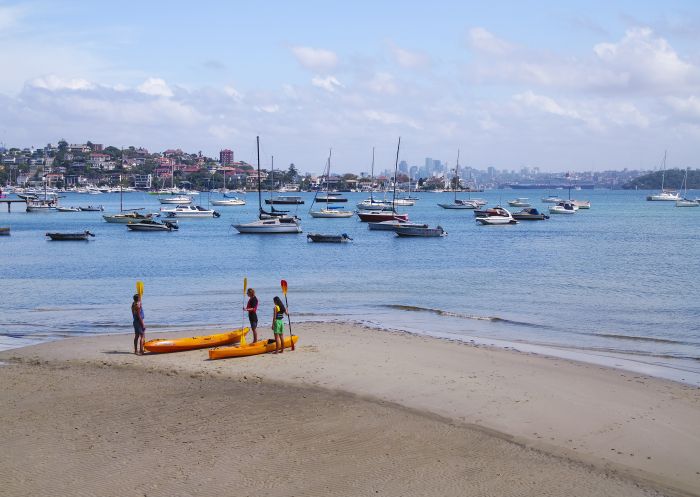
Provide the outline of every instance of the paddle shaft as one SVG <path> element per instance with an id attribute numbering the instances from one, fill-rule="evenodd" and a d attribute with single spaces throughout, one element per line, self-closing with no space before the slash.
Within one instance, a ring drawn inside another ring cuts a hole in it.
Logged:
<path id="1" fill-rule="evenodd" d="M 287 308 L 287 313 L 288 321 L 290 336 L 291 348 L 293 352 L 295 349 L 292 332 L 291 321 L 289 314 L 289 308 L 287 299 L 286 292 L 284 292 L 285 300 L 285 304 Z"/>

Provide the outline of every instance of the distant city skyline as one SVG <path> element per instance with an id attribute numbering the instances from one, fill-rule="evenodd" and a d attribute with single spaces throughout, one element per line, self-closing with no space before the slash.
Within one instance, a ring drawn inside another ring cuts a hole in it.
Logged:
<path id="1" fill-rule="evenodd" d="M 397 137 L 402 136 L 401 159 L 409 166 L 423 167 L 426 156 L 454 165 L 459 147 L 461 166 L 515 170 L 538 167 L 544 172 L 620 169 L 657 169 L 668 149 L 667 167 L 699 167 L 700 119 L 700 5 L 693 1 L 547 2 L 397 2 L 337 4 L 315 1 L 222 4 L 208 0 L 189 5 L 124 0 L 118 4 L 69 0 L 61 2 L 0 1 L 0 47 L 3 76 L 0 80 L 0 141 L 10 146 L 37 146 L 63 138 L 72 143 L 88 140 L 115 146 L 142 146 L 151 150 L 180 148 L 218 158 L 220 150 L 232 149 L 237 160 L 255 163 L 255 135 L 260 135 L 264 168 L 274 154 L 276 164 L 296 163 L 303 170 L 321 171 L 332 147 L 334 170 L 358 173 L 369 170 L 374 146 L 377 171 L 393 168 Z"/>

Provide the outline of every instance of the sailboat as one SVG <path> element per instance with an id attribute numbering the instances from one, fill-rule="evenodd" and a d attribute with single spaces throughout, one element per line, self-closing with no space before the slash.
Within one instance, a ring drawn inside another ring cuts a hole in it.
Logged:
<path id="1" fill-rule="evenodd" d="M 696 207 L 700 206 L 700 202 L 697 200 L 692 200 L 687 198 L 687 184 L 688 168 L 686 168 L 684 179 L 680 189 L 684 191 L 684 197 L 681 199 L 676 201 L 676 207 Z"/>
<path id="2" fill-rule="evenodd" d="M 218 200 L 214 200 L 210 203 L 215 206 L 241 206 L 246 204 L 245 200 L 237 197 L 228 197 Z M 226 188 L 226 172 L 224 169 L 223 174 L 223 184 L 221 192 L 226 196 L 227 191 Z"/>
<path id="3" fill-rule="evenodd" d="M 676 201 L 681 200 L 679 192 L 672 190 L 668 190 L 664 188 L 665 173 L 666 161 L 666 150 L 664 154 L 662 169 L 662 173 L 661 192 L 657 194 L 647 196 L 646 201 Z"/>
<path id="4" fill-rule="evenodd" d="M 379 211 L 387 210 L 392 210 L 393 206 L 389 203 L 385 201 L 381 201 L 375 200 L 373 196 L 374 188 L 374 173 L 375 153 L 375 149 L 373 146 L 372 154 L 371 177 L 370 194 L 370 198 L 364 200 L 360 202 L 356 205 L 358 209 L 362 210 Z"/>
<path id="5" fill-rule="evenodd" d="M 153 215 L 149 213 L 145 214 L 141 214 L 135 211 L 143 209 L 132 209 L 125 211 L 123 208 L 123 187 L 120 175 L 119 185 L 120 183 L 120 212 L 117 214 L 113 214 L 103 215 L 103 219 L 108 223 L 125 224 L 147 220 L 152 220 Z"/>
<path id="6" fill-rule="evenodd" d="M 345 218 L 352 217 L 354 213 L 337 207 L 332 207 L 326 203 L 326 207 L 314 211 L 313 206 L 317 201 L 318 191 L 316 191 L 310 210 L 310 215 L 315 218 Z M 329 185 L 330 169 L 332 149 L 329 152 L 329 156 L 327 161 L 327 165 L 325 170 L 326 184 L 326 191 L 325 198 L 328 199 L 329 195 Z"/>
<path id="7" fill-rule="evenodd" d="M 459 160 L 460 152 L 458 148 L 457 159 L 457 163 L 455 171 L 456 176 L 456 180 L 454 190 L 454 199 L 452 203 L 438 203 L 438 207 L 439 206 L 445 209 L 463 209 L 461 210 L 472 209 L 470 210 L 476 209 L 480 207 L 480 203 L 476 201 L 469 199 L 457 199 L 457 187 L 459 184 Z"/>
<path id="8" fill-rule="evenodd" d="M 270 194 L 270 198 L 265 200 L 265 203 L 269 205 L 279 204 L 286 205 L 295 205 L 304 204 L 304 200 L 299 196 L 287 196 L 289 195 L 281 196 L 273 196 L 272 192 L 274 188 L 274 157 L 273 155 L 271 165 L 271 177 Z"/>
<path id="9" fill-rule="evenodd" d="M 393 194 L 391 208 L 390 210 L 377 210 L 363 211 L 365 210 L 358 211 L 358 216 L 362 222 L 377 222 L 393 220 L 408 220 L 408 214 L 399 214 L 396 210 L 395 206 L 398 166 L 398 162 L 400 147 L 400 136 L 399 138 L 397 148 L 395 167 L 394 177 Z"/>
<path id="10" fill-rule="evenodd" d="M 296 217 L 285 216 L 281 217 L 276 216 L 269 212 L 263 210 L 262 205 L 261 180 L 260 171 L 260 158 L 259 135 L 256 139 L 257 143 L 258 183 L 258 190 L 259 210 L 258 219 L 252 222 L 232 225 L 239 233 L 246 234 L 275 234 L 298 233 L 302 232 L 299 221 Z"/>

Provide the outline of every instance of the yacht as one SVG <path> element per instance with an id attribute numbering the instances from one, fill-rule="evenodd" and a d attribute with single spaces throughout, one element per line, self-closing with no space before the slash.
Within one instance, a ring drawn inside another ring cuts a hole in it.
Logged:
<path id="1" fill-rule="evenodd" d="M 182 195 L 176 195 L 178 196 L 164 197 L 158 199 L 161 204 L 173 204 L 180 205 L 191 204 L 192 200 L 190 197 Z"/>
<path id="2" fill-rule="evenodd" d="M 476 222 L 482 225 L 500 225 L 517 224 L 518 222 L 507 209 L 497 206 L 498 207 L 487 209 L 476 216 Z"/>
<path id="3" fill-rule="evenodd" d="M 173 208 L 167 209 L 161 207 L 161 212 L 169 218 L 202 218 L 219 217 L 220 215 L 217 211 L 199 206 L 187 205 L 178 205 Z"/>
<path id="4" fill-rule="evenodd" d="M 574 214 L 579 209 L 572 202 L 568 201 L 563 201 L 554 206 L 549 206 L 549 214 L 563 214 L 567 215 Z"/>

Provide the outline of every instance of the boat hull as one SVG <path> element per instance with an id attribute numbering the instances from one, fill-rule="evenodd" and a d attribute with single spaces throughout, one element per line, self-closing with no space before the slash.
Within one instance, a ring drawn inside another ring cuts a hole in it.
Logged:
<path id="1" fill-rule="evenodd" d="M 329 209 L 323 209 L 319 211 L 311 211 L 310 214 L 313 218 L 348 218 L 353 216 L 355 212 L 349 211 Z"/>
<path id="2" fill-rule="evenodd" d="M 157 339 L 148 341 L 144 344 L 144 348 L 152 353 L 168 353 L 214 347 L 231 344 L 241 340 L 241 337 L 249 331 L 249 328 L 236 329 L 225 333 L 204 336 L 199 336 L 174 339 Z"/>
<path id="3" fill-rule="evenodd" d="M 423 227 L 401 226 L 397 226 L 395 229 L 397 236 L 406 238 L 411 237 L 442 237 L 447 235 L 443 228 L 439 226 L 435 228 Z"/>
<path id="4" fill-rule="evenodd" d="M 239 347 L 222 347 L 214 348 L 209 350 L 209 359 L 213 360 L 226 358 L 252 356 L 275 351 L 275 341 L 271 339 L 255 342 L 249 345 L 243 345 Z M 298 342 L 298 336 L 294 335 L 284 337 L 283 342 L 285 350 Z"/>
<path id="5" fill-rule="evenodd" d="M 47 232 L 46 235 L 48 237 L 53 241 L 88 241 L 90 236 L 94 237 L 94 235 L 88 231 L 80 233 L 65 233 Z"/>
<path id="6" fill-rule="evenodd" d="M 302 229 L 297 222 L 280 222 L 279 218 L 274 218 L 270 219 L 264 219 L 248 223 L 233 225 L 236 230 L 243 234 L 295 234 L 302 233 Z"/>
<path id="7" fill-rule="evenodd" d="M 367 211 L 365 212 L 361 211 L 356 213 L 362 222 L 378 222 L 398 219 L 404 221 L 408 220 L 408 214 L 398 214 L 394 212 L 386 211 Z"/>

